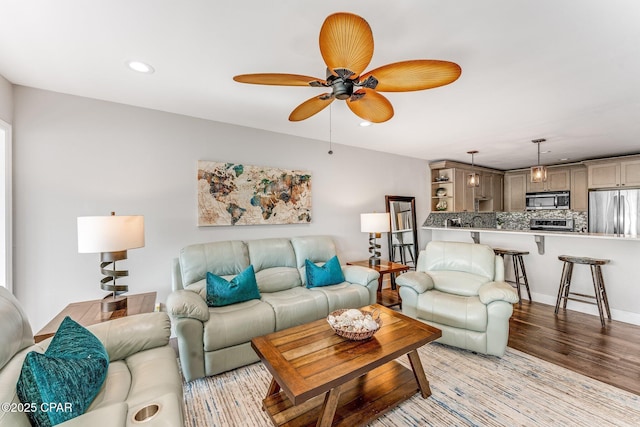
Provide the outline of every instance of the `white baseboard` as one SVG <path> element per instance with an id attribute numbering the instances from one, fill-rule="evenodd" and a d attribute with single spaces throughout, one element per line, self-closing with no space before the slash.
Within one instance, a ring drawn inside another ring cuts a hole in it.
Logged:
<path id="1" fill-rule="evenodd" d="M 636 325 L 640 325 L 640 314 L 616 309 L 611 309 L 612 320 L 628 323 Z M 568 301 L 567 309 L 597 316 L 599 316 L 597 306 L 591 304 L 578 302 L 579 301 Z M 538 293 L 532 293 L 532 297 L 533 301 L 555 306 L 557 297 Z"/>

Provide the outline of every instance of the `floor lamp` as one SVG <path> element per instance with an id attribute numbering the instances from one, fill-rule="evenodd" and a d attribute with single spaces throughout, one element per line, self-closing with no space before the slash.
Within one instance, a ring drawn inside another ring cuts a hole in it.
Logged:
<path id="1" fill-rule="evenodd" d="M 102 300 L 102 312 L 109 312 L 127 308 L 127 298 L 120 295 L 128 291 L 128 286 L 116 283 L 117 278 L 128 276 L 128 270 L 116 270 L 115 262 L 127 259 L 127 250 L 137 248 L 144 247 L 145 242 L 144 233 L 144 216 L 116 216 L 113 211 L 110 216 L 98 216 L 78 217 L 77 221 L 78 239 L 78 253 L 100 253 L 100 265 L 101 273 L 105 276 L 101 281 L 101 288 L 111 293 Z M 112 264 L 112 269 L 108 268 Z"/>

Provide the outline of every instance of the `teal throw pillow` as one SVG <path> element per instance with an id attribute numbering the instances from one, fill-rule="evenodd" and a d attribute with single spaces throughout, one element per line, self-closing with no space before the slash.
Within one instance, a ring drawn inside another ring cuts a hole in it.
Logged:
<path id="1" fill-rule="evenodd" d="M 319 267 L 314 263 L 307 259 L 305 260 L 306 274 L 307 281 L 306 286 L 308 288 L 332 285 L 344 282 L 345 280 L 340 263 L 336 255 L 326 262 L 323 266 Z"/>
<path id="2" fill-rule="evenodd" d="M 230 281 L 208 272 L 206 277 L 207 291 L 207 305 L 211 307 L 219 307 L 229 305 L 254 299 L 260 299 L 261 297 L 256 281 L 254 269 L 252 264 Z"/>
<path id="3" fill-rule="evenodd" d="M 24 361 L 17 385 L 17 393 L 21 402 L 28 405 L 34 411 L 28 411 L 27 414 L 33 426 L 54 426 L 83 414 L 99 392 L 106 378 L 109 361 L 109 356 L 101 341 L 88 330 L 67 316 L 61 324 L 45 353 L 29 352 Z"/>

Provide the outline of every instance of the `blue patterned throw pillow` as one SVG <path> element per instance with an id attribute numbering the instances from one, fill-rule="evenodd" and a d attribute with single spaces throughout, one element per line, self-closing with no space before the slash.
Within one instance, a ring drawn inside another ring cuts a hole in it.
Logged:
<path id="1" fill-rule="evenodd" d="M 211 307 L 219 307 L 229 305 L 254 299 L 260 299 L 261 297 L 256 280 L 253 266 L 249 265 L 245 270 L 229 281 L 221 277 L 208 272 L 206 277 L 207 293 L 207 305 Z"/>
<path id="2" fill-rule="evenodd" d="M 344 275 L 337 256 L 334 256 L 326 262 L 323 266 L 320 267 L 306 258 L 305 262 L 306 276 L 307 280 L 306 287 L 308 288 L 333 285 L 344 282 L 345 280 Z"/>
<path id="3" fill-rule="evenodd" d="M 45 353 L 29 352 L 25 358 L 17 385 L 17 393 L 21 402 L 36 410 L 27 414 L 33 426 L 54 426 L 83 414 L 99 392 L 106 377 L 109 361 L 109 357 L 101 341 L 88 330 L 67 316 L 62 322 Z"/>

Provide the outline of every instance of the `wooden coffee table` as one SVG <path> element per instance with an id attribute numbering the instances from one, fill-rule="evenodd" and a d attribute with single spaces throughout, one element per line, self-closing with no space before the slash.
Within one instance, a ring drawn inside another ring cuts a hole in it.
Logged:
<path id="1" fill-rule="evenodd" d="M 368 310 L 377 309 L 381 311 L 382 327 L 372 338 L 364 341 L 351 341 L 336 335 L 324 319 L 252 339 L 252 346 L 273 377 L 263 403 L 263 409 L 267 411 L 274 424 L 278 426 L 353 426 L 366 424 L 420 391 L 424 399 L 430 396 L 431 390 L 416 349 L 442 336 L 440 330 L 377 304 L 362 308 Z M 408 353 L 412 370 L 393 360 Z"/>

